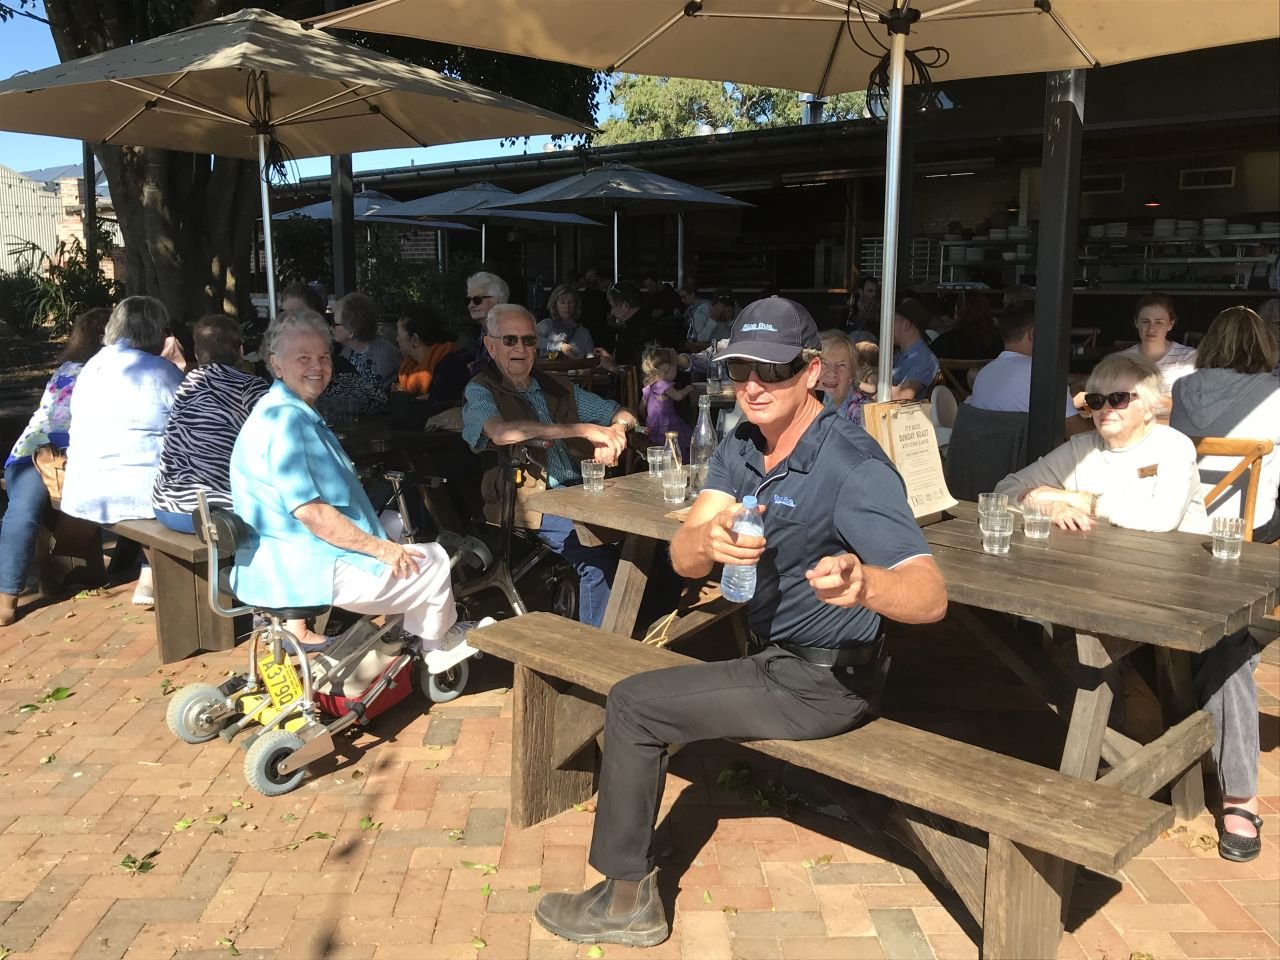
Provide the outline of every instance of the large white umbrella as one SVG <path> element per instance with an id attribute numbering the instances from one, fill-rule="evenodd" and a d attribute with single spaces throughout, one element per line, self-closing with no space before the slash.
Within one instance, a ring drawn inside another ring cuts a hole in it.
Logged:
<path id="1" fill-rule="evenodd" d="M 627 211 L 652 214 L 675 212 L 679 215 L 688 210 L 739 208 L 753 206 L 747 202 L 624 164 L 610 163 L 490 204 L 501 207 L 501 211 L 536 210 L 594 214 L 612 217 L 614 279 L 619 281 L 619 215 Z M 683 260 L 683 223 L 681 219 L 677 260 Z"/>
<path id="2" fill-rule="evenodd" d="M 337 39 L 262 10 L 248 9 L 163 36 L 0 81 L 0 129 L 81 139 L 94 142 L 195 151 L 257 160 L 262 168 L 261 191 L 270 311 L 275 312 L 268 182 L 271 173 L 290 158 L 503 137 L 586 132 L 591 128 L 562 116 Z"/>
<path id="3" fill-rule="evenodd" d="M 1280 36 L 1278 0 L 877 0 L 435 0 L 375 0 L 309 21 L 314 25 L 425 38 L 608 70 L 741 82 L 814 92 L 820 96 L 871 87 L 884 93 L 887 135 L 881 343 L 891 342 L 897 263 L 898 212 L 903 89 L 909 64 L 915 79 L 945 79 L 1078 69 Z M 887 399 L 890 385 L 891 350 L 880 353 L 880 399 Z"/>
<path id="4" fill-rule="evenodd" d="M 376 190 L 363 190 L 353 196 L 353 216 L 355 221 L 368 224 L 375 223 L 391 224 L 402 227 L 420 227 L 425 229 L 475 231 L 473 227 L 461 223 L 439 220 L 422 220 L 415 217 L 411 219 L 400 211 L 406 204 Z M 273 214 L 272 219 L 279 221 L 297 217 L 306 219 L 333 220 L 333 200 L 325 200 Z"/>

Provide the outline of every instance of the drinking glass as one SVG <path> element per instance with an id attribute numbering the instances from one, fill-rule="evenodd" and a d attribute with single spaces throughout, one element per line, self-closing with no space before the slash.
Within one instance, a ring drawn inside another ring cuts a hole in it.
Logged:
<path id="1" fill-rule="evenodd" d="M 980 514 L 979 520 L 983 551 L 992 554 L 1001 555 L 1009 552 L 1013 526 L 1013 516 L 1008 510 L 997 513 Z"/>
<path id="2" fill-rule="evenodd" d="M 604 461 L 593 459 L 581 461 L 581 469 L 584 487 L 588 493 L 600 493 L 604 491 L 604 477 L 606 466 Z"/>
<path id="3" fill-rule="evenodd" d="M 1238 560 L 1241 554 L 1244 528 L 1244 520 L 1239 517 L 1220 517 L 1212 518 L 1212 550 L 1214 558 L 1222 560 Z"/>
<path id="4" fill-rule="evenodd" d="M 649 467 L 649 477 L 656 479 L 660 479 L 665 469 L 667 458 L 667 449 L 659 444 L 645 449 L 644 454 Z"/>
<path id="5" fill-rule="evenodd" d="M 685 501 L 688 478 L 688 471 L 686 466 L 668 466 L 663 470 L 662 479 L 664 502 L 671 504 L 681 504 Z"/>
<path id="6" fill-rule="evenodd" d="M 1006 494 L 994 493 L 981 493 L 978 498 L 979 510 L 980 515 L 1005 512 L 1008 507 L 1008 497 Z"/>
<path id="7" fill-rule="evenodd" d="M 708 396 L 717 397 L 722 393 L 722 384 L 718 374 L 716 375 L 709 375 L 706 382 L 706 391 Z"/>
<path id="8" fill-rule="evenodd" d="M 1052 505 L 1048 502 L 1027 497 L 1022 503 L 1023 519 L 1023 530 L 1024 536 L 1030 539 L 1045 539 L 1049 537 L 1052 525 Z"/>

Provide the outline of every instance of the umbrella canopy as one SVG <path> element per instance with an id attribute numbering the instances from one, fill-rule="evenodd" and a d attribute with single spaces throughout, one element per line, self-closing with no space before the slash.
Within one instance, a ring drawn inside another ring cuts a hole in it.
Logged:
<path id="1" fill-rule="evenodd" d="M 637 168 L 619 164 L 608 164 L 603 166 L 544 185 L 500 202 L 502 211 L 529 210 L 558 211 L 581 213 L 611 214 L 613 219 L 614 278 L 620 280 L 619 257 L 619 214 L 624 212 L 656 214 L 703 209 L 722 209 L 753 206 L 746 202 Z M 683 272 L 683 223 L 680 219 L 677 261 L 679 274 Z"/>
<path id="2" fill-rule="evenodd" d="M 864 89 L 870 72 L 887 50 L 888 40 L 880 19 L 895 4 L 890 0 L 605 0 L 377 0 L 312 19 L 314 25 L 423 38 L 608 70 L 750 83 L 825 94 Z M 1280 29 L 1275 0 L 1232 0 L 1229 14 L 1215 15 L 1218 5 L 1198 0 L 913 0 L 909 6 L 921 16 L 911 29 L 911 48 L 934 46 L 948 50 L 948 61 L 933 71 L 935 80 L 1084 68 L 1276 36 Z"/>
<path id="3" fill-rule="evenodd" d="M 262 204 L 265 219 L 270 212 L 266 175 L 288 158 L 533 134 L 586 132 L 590 127 L 556 114 L 337 39 L 261 10 L 249 9 L 153 39 L 0 81 L 0 129 L 110 143 L 204 152 L 258 160 L 263 169 Z M 270 309 L 276 311 L 269 220 L 264 219 Z"/>
<path id="4" fill-rule="evenodd" d="M 487 182 L 478 182 L 460 188 L 404 202 L 395 212 L 394 216 L 418 218 L 432 216 L 445 216 L 476 220 L 481 224 L 481 261 L 487 257 L 487 226 L 489 222 L 500 223 L 541 222 L 553 225 L 600 226 L 596 221 L 573 214 L 544 212 L 528 210 L 495 211 L 485 208 L 491 204 L 496 205 L 515 196 L 514 192 Z"/>
<path id="5" fill-rule="evenodd" d="M 432 220 L 419 220 L 409 221 L 400 217 L 399 210 L 404 204 L 379 191 L 365 190 L 353 196 L 354 218 L 363 223 L 384 223 L 402 226 L 416 226 L 432 229 L 446 229 L 472 231 L 476 229 L 460 223 Z M 322 220 L 333 220 L 333 201 L 322 201 L 272 215 L 274 220 L 284 220 L 295 217 Z"/>

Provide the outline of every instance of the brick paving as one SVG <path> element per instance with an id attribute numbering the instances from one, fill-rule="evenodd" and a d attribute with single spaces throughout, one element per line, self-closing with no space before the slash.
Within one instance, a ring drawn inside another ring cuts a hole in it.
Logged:
<path id="1" fill-rule="evenodd" d="M 348 740 L 298 791 L 273 801 L 258 796 L 243 782 L 241 750 L 218 740 L 197 748 L 173 740 L 163 723 L 167 691 L 192 681 L 217 681 L 242 664 L 234 651 L 158 668 L 152 613 L 129 606 L 131 585 L 42 607 L 0 635 L 0 958 L 54 960 L 182 960 L 355 958 L 492 960 L 584 957 L 589 950 L 554 938 L 530 920 L 540 891 L 579 888 L 598 879 L 585 860 L 593 820 L 591 803 L 523 832 L 506 823 L 511 731 L 510 668 L 490 659 L 476 665 L 470 693 L 429 711 L 414 697 Z M 665 892 L 675 907 L 674 933 L 665 945 L 645 951 L 604 946 L 603 957 L 706 960 L 977 957 L 973 926 L 953 896 L 939 889 L 907 853 L 874 831 L 802 809 L 783 819 L 716 786 L 716 775 L 739 759 L 730 745 L 700 745 L 675 757 L 659 835 Z M 1114 877 L 1086 876 L 1077 887 L 1061 958 L 1280 958 L 1280 667 L 1269 661 L 1256 674 L 1262 699 L 1264 853 L 1251 864 L 1231 864 L 1217 858 L 1210 817 L 1179 824 Z M 148 871 L 131 873 L 119 865 L 126 856 L 146 858 Z M 66 700 L 40 703 L 40 696 L 61 685 L 73 691 Z M 756 783 L 776 773 L 756 762 Z"/>

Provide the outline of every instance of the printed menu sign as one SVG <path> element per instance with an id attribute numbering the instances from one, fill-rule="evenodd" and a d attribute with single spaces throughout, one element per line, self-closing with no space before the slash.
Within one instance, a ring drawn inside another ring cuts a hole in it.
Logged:
<path id="1" fill-rule="evenodd" d="M 923 525 L 939 520 L 940 512 L 957 504 L 946 486 L 935 432 L 927 403 L 910 401 L 865 404 L 862 408 L 865 428 L 880 445 L 896 466 L 904 481 L 909 503 L 916 519 Z"/>

